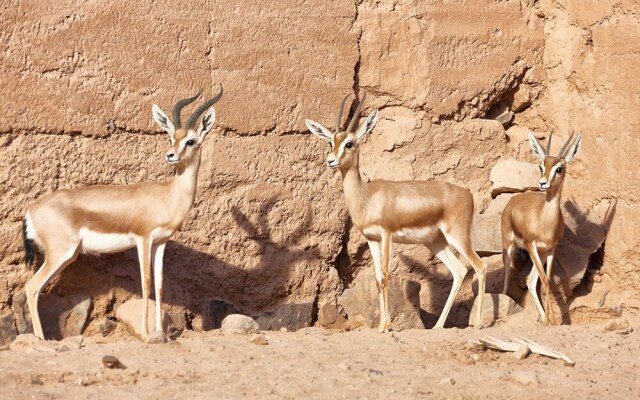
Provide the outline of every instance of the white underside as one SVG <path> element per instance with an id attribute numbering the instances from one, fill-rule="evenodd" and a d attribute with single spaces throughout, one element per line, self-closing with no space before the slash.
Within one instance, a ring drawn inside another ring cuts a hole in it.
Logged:
<path id="1" fill-rule="evenodd" d="M 103 254 L 104 253 L 113 253 L 120 252 L 135 247 L 136 243 L 133 235 L 127 234 L 103 233 L 94 231 L 84 228 L 80 229 L 81 247 L 83 253 Z"/>
<path id="2" fill-rule="evenodd" d="M 407 244 L 419 244 L 430 243 L 434 241 L 440 232 L 439 228 L 435 226 L 431 227 L 415 228 L 404 228 L 392 233 L 392 240 L 394 243 Z M 364 229 L 363 233 L 369 240 L 381 240 L 383 229 L 379 226 L 372 226 Z"/>

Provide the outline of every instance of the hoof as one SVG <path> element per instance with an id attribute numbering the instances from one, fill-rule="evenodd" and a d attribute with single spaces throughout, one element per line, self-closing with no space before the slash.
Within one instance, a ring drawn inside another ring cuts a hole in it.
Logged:
<path id="1" fill-rule="evenodd" d="M 163 331 L 159 330 L 156 330 L 147 336 L 146 341 L 147 343 L 154 344 L 162 344 L 167 342 L 168 340 Z"/>

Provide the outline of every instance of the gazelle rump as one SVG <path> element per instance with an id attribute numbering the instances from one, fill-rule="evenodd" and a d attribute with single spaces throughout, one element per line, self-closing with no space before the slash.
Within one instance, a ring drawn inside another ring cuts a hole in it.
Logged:
<path id="1" fill-rule="evenodd" d="M 564 144 L 557 158 L 549 155 L 552 135 L 550 135 L 545 151 L 540 145 L 532 132 L 529 132 L 529 143 L 535 155 L 539 158 L 541 175 L 538 185 L 542 192 L 530 192 L 517 195 L 510 199 L 503 212 L 501 219 L 501 229 L 503 245 L 504 283 L 503 294 L 507 292 L 510 268 L 517 247 L 527 250 L 533 262 L 534 266 L 527 280 L 527 286 L 542 320 L 547 324 L 555 324 L 555 317 L 551 303 L 550 281 L 552 278 L 554 255 L 556 247 L 564 232 L 564 222 L 561 210 L 561 193 L 567 166 L 577 153 L 581 144 L 581 133 L 579 133 L 574 143 L 570 146 L 573 133 Z M 545 308 L 543 308 L 537 293 L 537 282 L 540 277 L 545 297 Z M 546 260 L 546 273 L 543 267 L 542 260 Z"/>
<path id="2" fill-rule="evenodd" d="M 380 318 L 379 331 L 384 332 L 389 331 L 391 320 L 388 297 L 389 262 L 392 250 L 392 243 L 425 244 L 453 274 L 453 285 L 443 310 L 434 328 L 443 327 L 466 273 L 467 269 L 449 247 L 454 247 L 471 265 L 478 276 L 479 305 L 476 318 L 476 327 L 480 326 L 480 319 L 485 288 L 485 276 L 486 266 L 471 247 L 470 234 L 474 205 L 471 193 L 467 190 L 449 183 L 434 181 L 392 181 L 378 180 L 363 182 L 359 168 L 359 146 L 366 134 L 372 131 L 377 121 L 378 111 L 374 110 L 355 132 L 356 123 L 366 96 L 366 91 L 347 128 L 343 130 L 340 122 L 347 95 L 339 107 L 335 133 L 315 121 L 305 120 L 306 125 L 313 134 L 331 143 L 331 149 L 326 161 L 328 167 L 340 170 L 343 178 L 343 189 L 347 206 L 354 224 L 366 238 L 373 258 L 380 305 Z"/>
<path id="3" fill-rule="evenodd" d="M 80 253 L 99 254 L 120 252 L 130 248 L 137 248 L 141 274 L 143 303 L 141 332 L 145 338 L 148 334 L 147 320 L 149 294 L 151 287 L 151 266 L 153 265 L 156 307 L 155 314 L 156 330 L 162 330 L 162 313 L 161 306 L 162 290 L 163 256 L 166 243 L 181 226 L 194 202 L 198 174 L 201 158 L 201 144 L 215 121 L 215 110 L 211 107 L 222 97 L 222 85 L 219 94 L 205 102 L 192 115 L 183 128 L 180 117 L 181 109 L 199 98 L 202 92 L 192 97 L 178 101 L 173 108 L 173 121 L 155 104 L 152 108 L 153 119 L 169 134 L 171 146 L 165 156 L 166 162 L 175 166 L 176 174 L 172 179 L 162 182 L 146 182 L 127 185 L 100 185 L 70 189 L 62 189 L 44 196 L 28 207 L 24 220 L 24 240 L 27 266 L 31 266 L 35 260 L 35 245 L 44 252 L 44 263 L 24 286 L 35 335 L 45 339 L 39 316 L 38 307 L 39 294 L 52 278 L 75 260 Z M 208 109 L 196 130 L 194 122 Z"/>

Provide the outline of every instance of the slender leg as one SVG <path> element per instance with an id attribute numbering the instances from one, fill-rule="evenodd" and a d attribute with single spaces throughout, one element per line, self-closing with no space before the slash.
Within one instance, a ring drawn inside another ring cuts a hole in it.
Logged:
<path id="1" fill-rule="evenodd" d="M 151 251 L 151 241 L 146 238 L 138 237 L 136 240 L 141 275 L 142 291 L 143 305 L 142 312 L 141 331 L 141 335 L 144 339 L 148 337 L 148 306 L 149 294 L 151 287 L 151 269 L 150 265 Z"/>
<path id="2" fill-rule="evenodd" d="M 385 317 L 384 324 L 381 323 L 381 327 L 380 328 L 382 332 L 388 332 L 391 324 L 391 318 L 388 297 L 389 264 L 392 250 L 392 242 L 390 233 L 383 231 L 381 245 L 381 251 L 382 255 L 381 259 L 382 273 L 382 291 L 385 313 L 384 311 Z"/>
<path id="3" fill-rule="evenodd" d="M 448 233 L 444 232 L 443 233 L 448 243 L 451 245 L 467 260 L 474 270 L 478 279 L 478 308 L 477 308 L 475 321 L 477 321 L 474 328 L 480 329 L 482 325 L 482 314 L 485 290 L 486 288 L 486 273 L 487 267 L 486 265 L 472 248 L 470 238 L 467 230 L 467 233 L 452 232 Z"/>
<path id="4" fill-rule="evenodd" d="M 532 259 L 534 266 L 536 269 L 541 280 L 544 293 L 547 298 L 546 302 L 547 306 L 544 322 L 545 324 L 549 324 L 550 316 L 553 320 L 553 309 L 550 307 L 548 307 L 550 303 L 549 301 L 550 291 L 549 280 L 544 269 L 539 255 L 535 243 L 527 243 L 527 249 Z"/>
<path id="5" fill-rule="evenodd" d="M 451 250 L 447 246 L 445 242 L 440 246 L 430 245 L 431 250 L 451 272 L 453 278 L 452 287 L 442 312 L 436 324 L 432 329 L 439 329 L 443 328 L 451 308 L 468 270 L 459 260 Z"/>
<path id="6" fill-rule="evenodd" d="M 509 283 L 510 271 L 513 264 L 513 258 L 515 246 L 512 244 L 507 248 L 503 249 L 503 255 L 504 275 L 504 279 L 503 294 L 507 294 Z"/>
<path id="7" fill-rule="evenodd" d="M 155 302 L 156 330 L 163 330 L 162 319 L 162 309 L 163 279 L 163 258 L 166 242 L 152 247 L 153 263 L 154 286 L 155 292 Z"/>
<path id="8" fill-rule="evenodd" d="M 384 326 L 384 322 L 387 319 L 386 312 L 382 290 L 382 278 L 383 276 L 381 262 L 381 253 L 380 242 L 374 241 L 369 240 L 368 243 L 372 257 L 374 265 L 374 269 L 376 281 L 379 297 L 379 309 L 380 313 L 379 330 L 381 331 Z"/>
<path id="9" fill-rule="evenodd" d="M 46 258 L 43 265 L 25 285 L 25 293 L 35 335 L 41 339 L 45 339 L 44 334 L 39 315 L 38 304 L 39 296 L 42 290 L 56 274 L 60 272 L 77 258 L 78 250 L 78 243 L 64 252 L 58 252 L 52 251 L 46 252 Z"/>
<path id="10" fill-rule="evenodd" d="M 534 301 L 534 304 L 540 316 L 540 322 L 544 321 L 546 319 L 546 315 L 544 309 L 541 304 L 537 291 L 537 286 L 539 275 L 537 269 L 534 267 L 531 271 L 527 279 L 526 283 L 529 293 Z"/>
<path id="11" fill-rule="evenodd" d="M 554 284 L 553 275 L 554 249 L 546 256 L 546 273 L 549 280 L 549 285 Z M 556 324 L 555 314 L 552 309 L 552 301 L 553 295 L 550 288 L 549 292 L 549 296 L 546 302 L 547 309 L 549 309 L 552 316 L 551 324 Z"/>

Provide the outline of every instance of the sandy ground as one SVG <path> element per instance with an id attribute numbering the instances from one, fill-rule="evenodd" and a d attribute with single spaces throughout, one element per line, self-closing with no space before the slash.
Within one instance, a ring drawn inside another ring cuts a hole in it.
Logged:
<path id="1" fill-rule="evenodd" d="M 55 344 L 40 342 L 25 348 L 0 351 L 0 399 L 38 399 L 75 398 L 97 399 L 272 398 L 519 398 L 636 398 L 640 393 L 640 336 L 637 330 L 626 335 L 603 331 L 601 323 L 587 326 L 547 327 L 536 325 L 525 330 L 505 326 L 482 329 L 411 330 L 381 335 L 372 330 L 333 333 L 314 328 L 294 332 L 264 332 L 268 345 L 254 344 L 245 336 L 217 331 L 202 333 L 187 332 L 173 342 L 156 345 L 137 342 L 97 343 L 89 338 L 80 350 L 54 351 Z M 565 353 L 576 361 L 575 367 L 564 366 L 562 361 L 534 355 L 519 361 L 510 354 L 491 351 L 474 351 L 465 346 L 466 341 L 479 335 L 506 337 L 521 335 Z M 106 369 L 101 360 L 104 355 L 115 355 L 127 369 Z M 639 321 L 629 321 L 635 327 Z"/>

